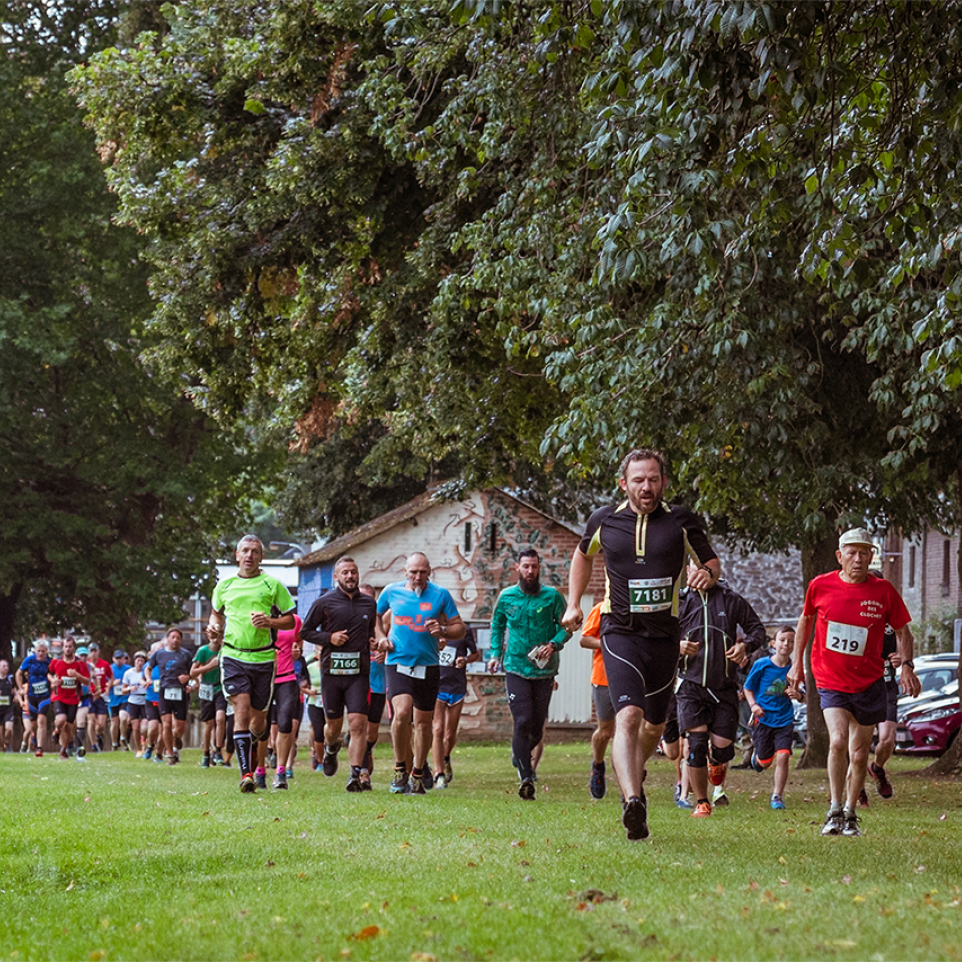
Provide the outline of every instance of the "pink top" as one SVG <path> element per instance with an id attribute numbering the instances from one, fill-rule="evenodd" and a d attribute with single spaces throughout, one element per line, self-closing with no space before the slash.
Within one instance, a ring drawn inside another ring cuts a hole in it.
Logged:
<path id="1" fill-rule="evenodd" d="M 299 615 L 295 615 L 295 628 L 291 630 L 278 631 L 276 644 L 277 652 L 277 668 L 275 683 L 291 681 L 296 679 L 292 657 L 292 649 L 294 641 L 299 638 L 303 622 Z"/>

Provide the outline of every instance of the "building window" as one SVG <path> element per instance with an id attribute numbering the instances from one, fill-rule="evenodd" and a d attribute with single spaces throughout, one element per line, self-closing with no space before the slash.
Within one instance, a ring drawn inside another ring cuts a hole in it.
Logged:
<path id="1" fill-rule="evenodd" d="M 916 546 L 910 546 L 909 551 L 909 560 L 908 585 L 911 589 L 915 587 Z"/>
<path id="2" fill-rule="evenodd" d="M 951 579 L 951 543 L 949 539 L 946 539 L 943 544 L 943 566 L 941 592 L 942 596 L 948 596 L 950 593 Z"/>
<path id="3" fill-rule="evenodd" d="M 464 525 L 464 554 L 470 554 L 472 550 L 472 525 L 471 521 L 466 521 Z"/>
<path id="4" fill-rule="evenodd" d="M 491 522 L 489 526 L 488 551 L 492 554 L 496 553 L 497 549 L 497 525 L 495 522 Z"/>

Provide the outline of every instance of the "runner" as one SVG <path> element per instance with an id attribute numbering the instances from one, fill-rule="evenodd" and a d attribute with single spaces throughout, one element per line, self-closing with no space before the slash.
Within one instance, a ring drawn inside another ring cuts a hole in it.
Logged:
<path id="1" fill-rule="evenodd" d="M 518 794 L 523 800 L 534 800 L 536 796 L 532 754 L 542 739 L 559 663 L 559 653 L 571 635 L 560 623 L 566 607 L 564 599 L 556 589 L 540 583 L 540 557 L 533 548 L 521 550 L 515 567 L 519 577 L 517 584 L 503 590 L 498 597 L 492 617 L 490 657 L 487 666 L 489 671 L 504 670 L 507 696 L 514 723 L 512 754 L 517 763 L 520 784 Z"/>
<path id="2" fill-rule="evenodd" d="M 590 679 L 592 698 L 596 716 L 596 726 L 591 738 L 591 771 L 589 781 L 589 792 L 592 798 L 599 800 L 605 797 L 607 789 L 605 755 L 608 745 L 614 734 L 615 711 L 612 705 L 601 650 L 601 603 L 597 603 L 591 610 L 583 625 L 580 647 L 592 651 L 592 665 Z"/>
<path id="3" fill-rule="evenodd" d="M 85 743 L 88 717 L 92 700 L 90 682 L 81 684 L 81 699 L 76 718 L 75 727 L 76 734 L 74 746 L 78 755 L 82 758 L 86 753 Z M 80 646 L 75 651 L 76 657 L 86 661 L 88 650 L 86 646 Z"/>
<path id="4" fill-rule="evenodd" d="M 92 750 L 98 753 L 103 751 L 103 738 L 109 714 L 106 697 L 110 691 L 111 665 L 101 658 L 99 645 L 92 641 L 88 645 L 87 663 L 91 678 L 90 693 L 91 702 L 88 722 L 90 730 L 89 734 Z"/>
<path id="5" fill-rule="evenodd" d="M 373 773 L 374 764 L 373 757 L 373 750 L 379 738 L 380 726 L 386 705 L 386 672 L 385 668 L 386 652 L 379 650 L 371 652 L 371 659 L 369 683 L 370 687 L 367 730 L 366 736 L 367 746 L 363 768 L 367 768 L 369 773 Z M 359 588 L 360 592 L 374 598 L 376 593 L 370 584 L 362 584 Z M 367 779 L 361 779 L 362 790 L 372 790 L 370 775 Z"/>
<path id="6" fill-rule="evenodd" d="M 676 691 L 679 728 L 688 738 L 687 768 L 696 803 L 691 815 L 695 818 L 710 817 L 714 807 L 708 796 L 709 781 L 720 790 L 715 800 L 725 797 L 723 787 L 729 763 L 735 755 L 734 742 L 738 727 L 738 666 L 747 664 L 748 653 L 768 648 L 764 627 L 752 606 L 723 580 L 706 589 L 687 588 L 681 595 L 679 618 L 681 632 L 679 674 L 682 680 Z M 692 579 L 698 572 L 698 566 L 689 561 L 687 578 Z M 738 640 L 738 627 L 744 632 L 744 640 Z"/>
<path id="7" fill-rule="evenodd" d="M 151 668 L 147 668 L 145 663 L 145 676 L 147 680 L 147 689 L 145 697 L 145 715 L 147 722 L 146 746 L 143 756 L 145 760 L 153 759 L 155 763 L 163 763 L 163 741 L 161 737 L 161 720 L 159 706 L 160 678 L 160 667 L 156 664 Z M 150 655 L 162 649 L 164 644 L 161 640 L 152 644 L 150 648 Z"/>
<path id="8" fill-rule="evenodd" d="M 569 631 L 578 631 L 583 619 L 580 603 L 591 577 L 595 553 L 603 551 L 607 577 L 602 619 L 602 649 L 616 721 L 612 760 L 625 802 L 622 819 L 629 841 L 648 838 L 647 803 L 642 786 L 645 762 L 656 749 L 664 728 L 679 656 L 678 595 L 688 553 L 698 558 L 700 566 L 688 584 L 697 591 L 713 587 L 720 575 L 721 565 L 696 519 L 685 507 L 665 505 L 662 499 L 667 483 L 664 456 L 650 448 L 631 451 L 621 464 L 619 485 L 628 499 L 616 507 L 603 507 L 592 514 L 570 564 L 568 607 L 562 622 Z"/>
<path id="9" fill-rule="evenodd" d="M 392 729 L 395 770 L 390 787 L 392 793 L 426 794 L 425 771 L 432 742 L 434 709 L 440 684 L 439 650 L 449 643 L 463 639 L 466 628 L 448 591 L 430 582 L 431 566 L 423 552 L 415 552 L 408 557 L 405 566 L 405 581 L 387 585 L 377 601 L 379 648 L 387 653 L 386 666 L 387 688 L 393 711 Z"/>
<path id="10" fill-rule="evenodd" d="M 127 697 L 123 692 L 123 678 L 129 666 L 125 664 L 126 652 L 121 649 L 116 649 L 113 654 L 113 660 L 110 667 L 110 673 L 107 677 L 109 688 L 107 701 L 110 720 L 112 751 L 129 750 L 127 737 L 129 726 L 129 714 L 127 708 Z"/>
<path id="11" fill-rule="evenodd" d="M 14 711 L 21 704 L 15 683 L 15 678 L 11 676 L 9 662 L 5 659 L 0 659 L 0 751 L 7 752 L 13 752 Z"/>
<path id="12" fill-rule="evenodd" d="M 200 720 L 204 727 L 202 737 L 202 757 L 200 767 L 209 768 L 211 764 L 222 765 L 226 731 L 226 715 L 227 703 L 220 680 L 220 654 L 223 642 L 218 638 L 201 647 L 195 654 L 190 672 L 191 679 L 199 679 Z M 211 750 L 213 744 L 213 755 Z"/>
<path id="13" fill-rule="evenodd" d="M 134 665 L 125 671 L 122 681 L 122 689 L 128 700 L 127 710 L 132 734 L 132 739 L 137 758 L 142 758 L 145 749 L 146 701 L 148 685 L 145 669 L 148 655 L 143 651 L 136 651 L 134 657 Z"/>
<path id="14" fill-rule="evenodd" d="M 269 736 L 268 712 L 272 698 L 276 664 L 274 643 L 276 631 L 293 629 L 295 605 L 287 589 L 280 581 L 263 573 L 260 568 L 264 556 L 263 543 L 253 535 L 246 535 L 238 543 L 235 553 L 239 574 L 224 579 L 215 586 L 207 632 L 208 640 L 224 639 L 224 647 L 221 656 L 221 682 L 233 709 L 233 740 L 241 772 L 240 791 L 249 793 L 267 785 L 260 752 Z"/>
<path id="15" fill-rule="evenodd" d="M 335 564 L 333 574 L 335 586 L 316 600 L 308 613 L 302 633 L 304 639 L 320 647 L 321 681 L 325 719 L 324 739 L 325 747 L 321 763 L 324 776 L 332 777 L 337 771 L 344 712 L 347 711 L 350 740 L 348 755 L 351 772 L 345 787 L 348 792 L 363 792 L 362 780 L 370 781 L 370 773 L 365 764 L 370 685 L 370 651 L 377 625 L 377 606 L 373 598 L 359 591 L 359 574 L 355 560 L 342 556 Z"/>
<path id="16" fill-rule="evenodd" d="M 22 715 L 25 737 L 36 736 L 36 757 L 42 757 L 48 734 L 48 718 L 51 701 L 51 694 L 49 648 L 47 641 L 42 639 L 35 642 L 34 652 L 27 656 L 15 672 L 16 683 L 21 693 Z"/>
<path id="17" fill-rule="evenodd" d="M 273 694 L 273 706 L 277 724 L 277 737 L 275 749 L 276 771 L 272 786 L 275 790 L 288 790 L 287 765 L 294 739 L 294 721 L 300 714 L 300 694 L 294 666 L 293 652 L 295 645 L 299 646 L 299 637 L 302 627 L 301 616 L 295 615 L 295 623 L 292 629 L 276 631 L 277 663 Z"/>
<path id="18" fill-rule="evenodd" d="M 886 625 L 882 654 L 885 661 L 886 711 L 886 719 L 878 724 L 878 737 L 874 753 L 874 759 L 869 763 L 868 772 L 875 782 L 878 794 L 884 799 L 891 799 L 895 793 L 885 771 L 885 766 L 894 754 L 896 739 L 898 698 L 900 693 L 896 670 L 901 664 L 896 636 L 890 625 Z M 863 788 L 859 798 L 860 807 L 868 807 L 868 798 Z"/>
<path id="19" fill-rule="evenodd" d="M 903 692 L 916 697 L 922 689 L 912 661 L 912 634 L 906 627 L 911 619 L 897 590 L 889 582 L 868 570 L 876 548 L 867 529 L 857 528 L 842 533 L 836 557 L 842 569 L 817 576 L 810 581 L 796 633 L 792 664 L 787 677 L 789 686 L 797 692 L 804 681 L 804 654 L 814 630 L 811 665 L 830 738 L 828 770 L 832 803 L 820 834 L 827 836 L 862 836 L 856 809 L 859 792 L 863 789 L 874 726 L 886 718 L 886 696 L 882 650 L 886 623 L 896 631 Z"/>
<path id="20" fill-rule="evenodd" d="M 55 725 L 59 734 L 61 759 L 68 759 L 68 749 L 74 743 L 76 714 L 80 704 L 83 679 L 90 679 L 89 670 L 86 662 L 76 658 L 75 641 L 70 635 L 63 640 L 63 658 L 51 660 L 49 677 L 50 683 L 55 686 L 53 701 L 56 713 Z"/>
<path id="21" fill-rule="evenodd" d="M 188 652 L 182 649 L 183 633 L 178 628 L 171 628 L 166 632 L 164 648 L 154 651 L 148 659 L 146 670 L 151 673 L 156 665 L 160 670 L 159 687 L 159 711 L 161 723 L 161 741 L 164 751 L 164 759 L 169 766 L 179 763 L 189 704 L 188 684 L 190 680 L 191 658 Z"/>
<path id="22" fill-rule="evenodd" d="M 316 647 L 309 663 L 306 680 L 302 682 L 302 690 L 308 699 L 308 714 L 312 735 L 312 769 L 316 770 L 320 767 L 324 754 L 324 729 L 326 720 L 324 714 L 321 690 L 321 667 L 319 659 L 320 649 Z"/>
<path id="23" fill-rule="evenodd" d="M 442 789 L 448 787 L 453 777 L 451 756 L 457 743 L 457 732 L 467 690 L 466 665 L 481 660 L 481 654 L 478 650 L 473 630 L 468 626 L 465 636 L 460 641 L 447 645 L 440 653 L 440 686 L 435 708 L 433 727 L 433 749 L 436 775 L 434 781 L 435 788 Z"/>

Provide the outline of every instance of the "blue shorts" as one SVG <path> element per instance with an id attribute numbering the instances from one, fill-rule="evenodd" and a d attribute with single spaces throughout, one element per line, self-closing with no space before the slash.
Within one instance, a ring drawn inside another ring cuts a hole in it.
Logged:
<path id="1" fill-rule="evenodd" d="M 454 706 L 460 704 L 467 695 L 464 693 L 453 693 L 439 692 L 436 699 L 450 706 Z"/>
<path id="2" fill-rule="evenodd" d="M 794 723 L 779 727 L 772 727 L 760 723 L 752 728 L 752 740 L 755 753 L 760 763 L 768 765 L 778 753 L 791 755 L 794 736 Z"/>
<path id="3" fill-rule="evenodd" d="M 887 694 L 884 678 L 880 676 L 872 685 L 860 692 L 844 692 L 828 689 L 818 689 L 822 709 L 838 708 L 848 711 L 860 726 L 874 726 L 886 720 L 887 714 Z"/>

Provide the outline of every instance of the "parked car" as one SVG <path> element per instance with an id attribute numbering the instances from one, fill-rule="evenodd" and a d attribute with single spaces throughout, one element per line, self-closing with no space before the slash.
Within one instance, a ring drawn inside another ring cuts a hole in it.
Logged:
<path id="1" fill-rule="evenodd" d="M 962 725 L 962 710 L 960 706 L 958 680 L 943 686 L 937 697 L 921 700 L 914 709 L 909 710 L 903 719 L 899 722 L 896 733 L 896 750 L 905 754 L 941 755 L 949 748 Z"/>
<path id="2" fill-rule="evenodd" d="M 947 685 L 957 680 L 958 653 L 951 652 L 928 656 L 919 656 L 915 661 L 915 671 L 922 685 L 922 692 L 917 698 L 907 695 L 900 696 L 898 703 L 897 719 L 900 723 L 911 713 L 913 714 L 931 699 L 941 697 L 942 689 Z"/>

